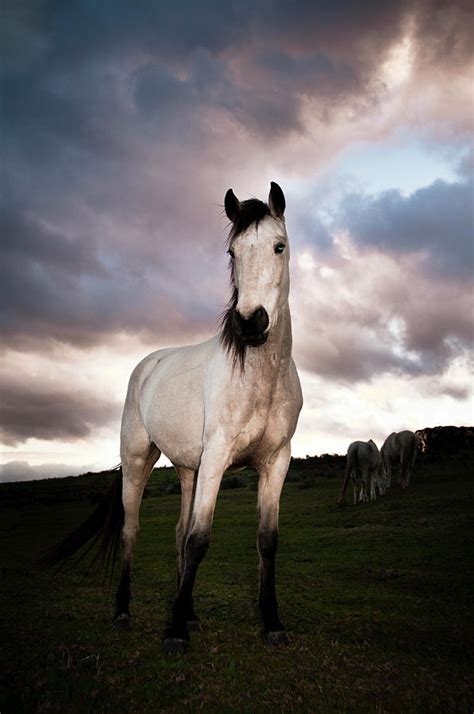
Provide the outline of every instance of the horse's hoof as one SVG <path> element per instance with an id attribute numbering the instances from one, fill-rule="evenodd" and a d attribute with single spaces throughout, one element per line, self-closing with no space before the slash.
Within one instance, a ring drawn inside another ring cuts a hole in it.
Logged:
<path id="1" fill-rule="evenodd" d="M 197 632 L 201 632 L 203 628 L 202 627 L 201 622 L 197 619 L 193 619 L 195 620 L 188 620 L 187 622 L 187 626 L 189 631 Z"/>
<path id="2" fill-rule="evenodd" d="M 183 654 L 187 651 L 189 644 L 187 640 L 179 638 L 174 638 L 170 637 L 164 639 L 162 646 L 162 650 L 164 654 Z"/>
<path id="3" fill-rule="evenodd" d="M 131 629 L 131 618 L 127 613 L 123 613 L 114 618 L 113 623 L 113 627 L 117 629 L 123 630 L 127 630 Z"/>
<path id="4" fill-rule="evenodd" d="M 282 645 L 289 645 L 289 638 L 287 633 L 284 629 L 280 631 L 270 631 L 265 633 L 264 637 L 266 644 L 271 646 Z"/>

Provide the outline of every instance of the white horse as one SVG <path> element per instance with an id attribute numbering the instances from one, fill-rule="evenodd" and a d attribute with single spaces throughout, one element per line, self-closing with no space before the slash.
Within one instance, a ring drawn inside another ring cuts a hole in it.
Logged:
<path id="1" fill-rule="evenodd" d="M 387 437 L 381 449 L 382 460 L 386 478 L 386 483 L 387 487 L 391 487 L 391 471 L 394 464 L 400 464 L 400 483 L 403 489 L 409 485 L 419 446 L 419 438 L 413 431 L 406 430 L 396 433 L 394 432 Z"/>
<path id="2" fill-rule="evenodd" d="M 380 453 L 376 445 L 371 439 L 368 442 L 358 441 L 353 442 L 349 445 L 347 453 L 347 460 L 345 476 L 341 493 L 338 499 L 338 504 L 344 500 L 349 478 L 352 480 L 353 487 L 354 505 L 358 502 L 368 502 L 367 489 L 367 485 L 370 478 L 370 496 L 371 500 L 376 500 L 376 485 L 379 489 L 380 495 L 385 495 L 385 484 Z M 357 481 L 360 476 L 360 489 L 359 496 L 357 495 L 359 490 Z"/>
<path id="3" fill-rule="evenodd" d="M 230 188 L 225 197 L 225 210 L 231 224 L 228 246 L 231 267 L 232 297 L 222 318 L 220 334 L 205 342 L 191 346 L 163 349 L 148 355 L 135 369 L 130 379 L 123 413 L 121 433 L 122 488 L 115 488 L 114 503 L 123 501 L 123 517 L 108 518 L 108 526 L 104 531 L 104 552 L 122 529 L 122 573 L 116 597 L 115 626 L 130 626 L 130 571 L 133 548 L 139 532 L 139 510 L 145 486 L 154 465 L 162 452 L 175 467 L 181 482 L 181 511 L 176 530 L 178 590 L 163 645 L 165 652 L 185 651 L 189 639 L 188 623 L 196 620 L 192 597 L 193 587 L 198 567 L 208 548 L 216 500 L 224 470 L 232 466 L 247 464 L 255 467 L 259 474 L 257 543 L 260 561 L 259 601 L 266 641 L 272 645 L 289 640 L 279 617 L 275 588 L 275 559 L 278 535 L 279 499 L 291 457 L 291 441 L 302 405 L 301 387 L 292 355 L 292 337 L 289 304 L 289 243 L 284 219 L 285 199 L 280 187 L 272 181 L 268 204 L 255 199 L 240 202 Z M 73 547 L 63 547 L 56 562 L 88 541 L 94 528 L 90 528 L 87 535 L 75 539 Z"/>

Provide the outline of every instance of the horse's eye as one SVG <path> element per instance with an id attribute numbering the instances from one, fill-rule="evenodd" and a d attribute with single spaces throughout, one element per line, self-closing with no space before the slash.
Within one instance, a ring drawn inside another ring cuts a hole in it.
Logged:
<path id="1" fill-rule="evenodd" d="M 232 249 L 228 249 L 227 253 L 228 253 L 229 256 L 233 259 L 234 259 L 234 253 Z"/>
<path id="2" fill-rule="evenodd" d="M 274 251 L 277 254 L 282 254 L 285 248 L 285 244 L 281 243 L 279 243 L 275 246 Z"/>

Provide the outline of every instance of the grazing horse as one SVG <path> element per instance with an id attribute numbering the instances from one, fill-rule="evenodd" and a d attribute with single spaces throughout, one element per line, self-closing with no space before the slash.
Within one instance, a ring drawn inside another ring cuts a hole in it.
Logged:
<path id="1" fill-rule="evenodd" d="M 386 477 L 386 483 L 387 487 L 391 487 L 391 475 L 392 465 L 396 464 L 400 465 L 400 483 L 403 489 L 409 485 L 419 446 L 419 438 L 414 432 L 407 430 L 396 433 L 394 432 L 388 436 L 381 448 L 382 461 Z"/>
<path id="2" fill-rule="evenodd" d="M 139 510 L 145 486 L 154 465 L 161 453 L 167 456 L 177 471 L 181 485 L 181 509 L 176 531 L 178 590 L 163 643 L 164 652 L 184 652 L 189 640 L 188 624 L 196 620 L 192 595 L 198 567 L 208 548 L 216 500 L 224 471 L 234 465 L 252 465 L 259 474 L 257 544 L 259 556 L 259 602 L 266 641 L 270 644 L 287 643 L 288 637 L 279 616 L 275 588 L 275 559 L 278 536 L 279 499 L 291 457 L 291 441 L 302 405 L 301 387 L 292 355 L 292 337 L 289 304 L 289 243 L 284 219 L 285 199 L 280 187 L 272 181 L 268 204 L 255 199 L 240 202 L 230 188 L 225 197 L 225 211 L 231 223 L 228 245 L 232 290 L 231 299 L 221 319 L 221 332 L 206 342 L 190 346 L 162 349 L 151 354 L 139 363 L 131 375 L 123 413 L 121 431 L 122 488 L 114 488 L 115 516 L 108 515 L 81 536 L 79 528 L 68 548 L 64 543 L 56 562 L 77 549 L 99 532 L 109 553 L 121 532 L 122 546 L 122 572 L 116 596 L 114 623 L 117 627 L 130 627 L 130 576 L 132 553 L 139 531 Z M 100 531 L 106 519 L 108 526 Z"/>
<path id="3" fill-rule="evenodd" d="M 349 477 L 352 481 L 353 487 L 354 505 L 358 502 L 368 502 L 367 489 L 367 484 L 370 477 L 370 496 L 371 500 L 376 500 L 376 485 L 378 486 L 380 495 L 385 495 L 385 487 L 382 469 L 382 464 L 379 450 L 372 439 L 367 442 L 359 441 L 352 442 L 348 447 L 345 477 L 340 495 L 336 502 L 341 503 L 344 499 L 349 479 Z M 357 497 L 358 487 L 357 481 L 360 476 L 360 490 L 359 497 Z"/>

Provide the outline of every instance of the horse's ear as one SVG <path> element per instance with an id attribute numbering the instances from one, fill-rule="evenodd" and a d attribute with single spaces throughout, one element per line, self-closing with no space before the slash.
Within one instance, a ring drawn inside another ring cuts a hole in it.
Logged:
<path id="1" fill-rule="evenodd" d="M 225 211 L 227 216 L 232 223 L 235 223 L 239 215 L 241 208 L 240 202 L 234 194 L 232 189 L 229 189 L 225 196 Z"/>
<path id="2" fill-rule="evenodd" d="M 275 218 L 281 218 L 283 217 L 286 205 L 285 197 L 281 188 L 277 183 L 271 181 L 271 187 L 268 202 L 271 214 Z"/>

